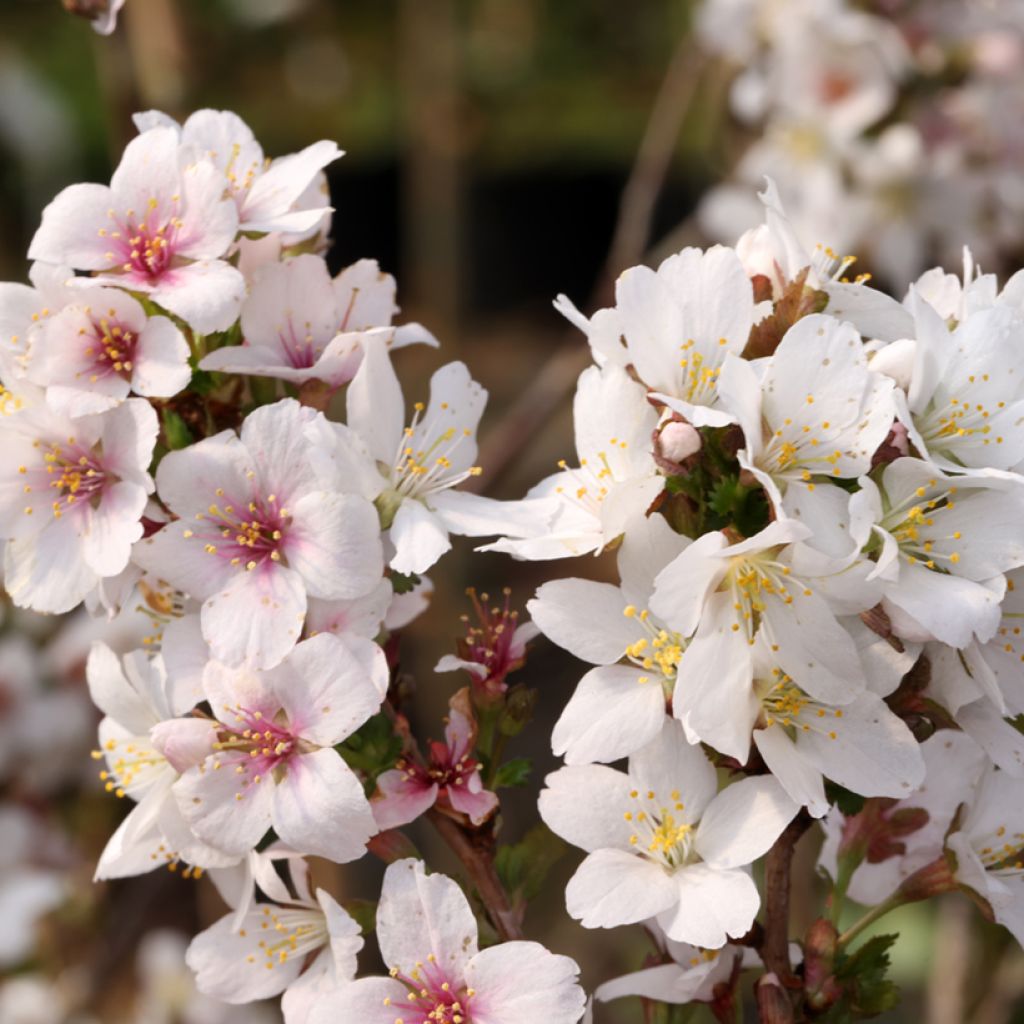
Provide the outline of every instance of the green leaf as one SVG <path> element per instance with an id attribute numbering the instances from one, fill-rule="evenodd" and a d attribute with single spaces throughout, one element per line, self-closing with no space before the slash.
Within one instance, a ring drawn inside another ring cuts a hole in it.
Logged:
<path id="1" fill-rule="evenodd" d="M 367 788 L 371 792 L 378 776 L 395 765 L 402 751 L 402 741 L 394 732 L 391 722 L 387 715 L 381 713 L 372 717 L 355 733 L 335 748 L 350 767 L 363 773 L 367 778 Z"/>
<path id="2" fill-rule="evenodd" d="M 194 442 L 193 436 L 183 418 L 170 408 L 165 408 L 162 413 L 162 419 L 164 434 L 169 450 L 175 450 L 185 448 Z"/>
<path id="3" fill-rule="evenodd" d="M 194 369 L 189 387 L 191 391 L 204 396 L 215 390 L 218 385 L 218 382 L 213 374 L 207 371 L 198 369 Z"/>
<path id="4" fill-rule="evenodd" d="M 513 758 L 501 765 L 495 775 L 493 785 L 494 789 L 524 786 L 528 783 L 532 768 L 532 761 L 528 758 Z"/>
<path id="5" fill-rule="evenodd" d="M 836 805 L 844 816 L 852 817 L 858 814 L 863 810 L 867 798 L 848 790 L 838 784 L 831 781 L 826 781 L 826 796 L 829 802 Z"/>
<path id="6" fill-rule="evenodd" d="M 551 868 L 566 853 L 567 845 L 543 824 L 537 824 L 519 843 L 500 847 L 495 858 L 495 867 L 504 886 L 514 899 L 529 901 L 537 896 Z"/>
<path id="7" fill-rule="evenodd" d="M 840 998 L 821 1019 L 832 1024 L 845 1024 L 845 1022 L 876 1017 L 896 1006 L 899 1001 L 899 988 L 885 976 L 890 966 L 889 951 L 898 938 L 897 933 L 871 937 L 852 954 L 841 954 L 836 960 L 835 977 L 842 990 Z"/>
<path id="8" fill-rule="evenodd" d="M 389 577 L 392 585 L 393 590 L 396 595 L 406 594 L 412 591 L 421 581 L 419 576 L 415 574 L 403 574 L 392 571 Z"/>

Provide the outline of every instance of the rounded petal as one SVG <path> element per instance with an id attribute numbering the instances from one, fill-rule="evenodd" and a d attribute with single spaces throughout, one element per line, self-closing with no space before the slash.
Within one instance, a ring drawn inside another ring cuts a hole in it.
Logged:
<path id="1" fill-rule="evenodd" d="M 659 865 L 649 860 L 621 850 L 604 849 L 595 851 L 587 856 L 569 882 L 566 891 L 566 904 L 569 914 L 588 928 L 607 927 L 638 923 L 661 914 L 673 906 L 678 897 L 675 881 Z"/>

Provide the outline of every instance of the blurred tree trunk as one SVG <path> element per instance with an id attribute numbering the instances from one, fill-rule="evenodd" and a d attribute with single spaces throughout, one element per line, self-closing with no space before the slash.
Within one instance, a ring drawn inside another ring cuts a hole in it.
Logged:
<path id="1" fill-rule="evenodd" d="M 402 195 L 404 265 L 401 278 L 405 295 L 443 339 L 450 354 L 457 348 L 457 328 L 461 307 L 462 193 L 460 167 L 461 132 L 459 100 L 460 48 L 455 0 L 400 0 L 398 11 L 398 56 L 404 140 Z"/>

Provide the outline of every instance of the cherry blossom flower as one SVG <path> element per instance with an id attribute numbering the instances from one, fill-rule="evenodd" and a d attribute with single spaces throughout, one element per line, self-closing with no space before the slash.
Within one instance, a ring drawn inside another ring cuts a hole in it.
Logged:
<path id="1" fill-rule="evenodd" d="M 442 874 L 427 875 L 421 862 L 407 858 L 390 865 L 386 871 L 377 916 L 377 934 L 383 959 L 390 969 L 391 978 L 363 978 L 318 1004 L 310 1018 L 310 1024 L 349 1020 L 375 1024 L 443 1024 L 521 1024 L 526 1021 L 543 1021 L 547 1024 L 577 1024 L 584 1011 L 586 999 L 576 980 L 579 968 L 570 958 L 552 954 L 538 943 L 521 941 L 504 942 L 479 952 L 476 921 L 461 888 Z"/>
<path id="2" fill-rule="evenodd" d="M 189 347 L 179 329 L 165 316 L 148 317 L 140 304 L 128 294 L 111 288 L 95 288 L 74 304 L 69 304 L 46 320 L 33 345 L 27 379 L 46 389 L 47 403 L 56 411 L 73 417 L 104 411 L 122 402 L 131 393 L 152 397 L 172 397 L 188 385 L 192 372 L 188 363 Z"/>
<path id="3" fill-rule="evenodd" d="M 217 660 L 236 664 L 247 658 L 266 668 L 279 662 L 300 636 L 309 595 L 327 600 L 365 596 L 380 582 L 382 567 L 378 517 L 372 506 L 358 495 L 338 493 L 314 466 L 305 427 L 317 415 L 290 399 L 257 409 L 245 419 L 239 436 L 228 430 L 164 457 L 157 472 L 158 495 L 178 518 L 136 547 L 136 563 L 202 602 L 202 630 Z"/>
<path id="4" fill-rule="evenodd" d="M 750 721 L 754 743 L 768 767 L 794 801 L 806 805 L 813 817 L 822 817 L 829 809 L 823 783 L 825 777 L 856 793 L 871 796 L 905 797 L 918 787 L 924 779 L 925 769 L 916 739 L 904 722 L 891 712 L 880 695 L 866 690 L 840 706 L 810 697 L 778 668 L 758 671 L 754 682 L 755 712 Z M 705 738 L 714 745 L 715 736 L 710 733 Z M 770 659 L 762 659 L 762 664 L 770 664 Z"/>
<path id="5" fill-rule="evenodd" d="M 203 334 L 227 329 L 237 317 L 245 286 L 243 276 L 224 259 L 239 229 L 235 205 L 225 198 L 221 176 L 213 164 L 180 147 L 176 133 L 170 128 L 154 128 L 130 141 L 109 186 L 77 183 L 63 190 L 44 210 L 42 222 L 29 248 L 30 258 L 94 272 L 95 276 L 74 281 L 82 286 L 115 285 L 144 294 Z"/>
<path id="6" fill-rule="evenodd" d="M 379 339 L 366 341 L 364 359 L 347 393 L 348 427 L 332 424 L 324 436 L 324 447 L 333 443 L 333 458 L 338 474 L 376 504 L 394 552 L 388 563 L 397 573 L 418 574 L 426 571 L 450 548 L 449 533 L 476 536 L 499 533 L 508 527 L 512 518 L 506 504 L 452 489 L 482 471 L 473 464 L 477 454 L 476 431 L 488 393 L 472 380 L 464 363 L 449 363 L 431 376 L 429 404 L 415 403 L 411 422 L 406 426 L 403 395 L 385 346 Z"/>
<path id="7" fill-rule="evenodd" d="M 945 844 L 955 859 L 954 879 L 975 893 L 990 906 L 996 921 L 1008 929 L 1019 943 L 1024 944 L 1024 799 L 1024 782 L 995 767 L 989 767 L 983 774 L 968 802 L 967 810 L 955 831 L 946 837 Z"/>
<path id="8" fill-rule="evenodd" d="M 730 416 L 719 408 L 717 382 L 726 354 L 742 352 L 754 321 L 753 289 L 735 251 L 717 245 L 706 252 L 689 247 L 663 261 L 656 271 L 640 265 L 624 272 L 617 281 L 614 320 L 606 312 L 592 329 L 563 295 L 559 300 L 566 315 L 590 334 L 596 330 L 607 332 L 607 323 L 614 323 L 614 349 L 592 339 L 591 344 L 619 366 L 632 365 L 641 381 L 666 405 L 696 426 L 721 425 L 732 421 Z"/>
<path id="9" fill-rule="evenodd" d="M 303 853 L 323 856 L 340 863 L 359 858 L 376 827 L 360 781 L 334 749 L 379 709 L 387 687 L 388 671 L 382 651 L 368 664 L 341 638 L 325 633 L 299 643 L 277 667 L 262 672 L 248 667 L 231 668 L 213 660 L 204 671 L 204 689 L 217 722 L 203 760 L 186 769 L 174 786 L 180 811 L 198 836 L 226 854 L 241 856 L 253 849 L 271 826 L 284 842 Z M 169 727 L 162 743 L 169 756 L 176 750 L 179 736 Z"/>
<path id="10" fill-rule="evenodd" d="M 865 674 L 853 640 L 837 619 L 833 605 L 843 601 L 847 615 L 875 605 L 877 596 L 851 568 L 830 581 L 822 570 L 812 567 L 813 575 L 802 575 L 798 542 L 810 536 L 810 528 L 792 520 L 774 522 L 752 538 L 733 544 L 720 531 L 705 534 L 679 554 L 656 578 L 650 610 L 679 635 L 692 638 L 678 661 L 677 672 L 684 685 L 676 685 L 673 708 L 694 743 L 706 737 L 719 750 L 745 763 L 749 749 L 750 733 L 740 708 L 756 714 L 758 704 L 752 684 L 755 671 L 755 643 L 765 643 L 776 666 L 813 698 L 831 704 L 847 704 L 866 688 Z"/>
<path id="11" fill-rule="evenodd" d="M 861 490 L 850 499 L 851 531 L 859 543 L 877 549 L 877 563 L 870 575 L 883 583 L 884 603 L 897 633 L 916 640 L 935 639 L 958 648 L 966 647 L 975 636 L 982 644 L 994 637 L 1000 622 L 1000 602 L 1005 590 L 1005 571 L 1024 565 L 1024 493 L 1019 482 L 971 476 L 950 477 L 931 464 L 918 459 L 901 458 L 887 465 L 881 477 L 881 488 L 869 477 L 860 478 Z"/>
<path id="12" fill-rule="evenodd" d="M 916 809 L 924 810 L 927 816 L 922 826 L 899 836 L 899 847 L 889 845 L 880 859 L 869 849 L 867 857 L 854 872 L 847 891 L 851 899 L 866 905 L 876 905 L 893 894 L 904 880 L 941 855 L 944 840 L 959 806 L 969 799 L 985 764 L 984 754 L 969 737 L 955 731 L 943 730 L 934 734 L 920 745 L 926 768 L 925 779 L 915 792 L 892 804 L 885 817 Z M 848 820 L 837 808 L 824 819 L 825 839 L 819 863 L 835 879 L 837 871 L 837 859 L 844 826 Z"/>
<path id="13" fill-rule="evenodd" d="M 728 936 L 739 937 L 747 932 L 759 907 L 758 891 L 746 867 L 766 852 L 799 809 L 772 776 L 748 777 L 717 793 L 716 771 L 699 746 L 690 746 L 679 723 L 668 719 L 659 737 L 630 759 L 628 774 L 601 765 L 569 766 L 549 775 L 539 803 L 541 817 L 555 833 L 588 853 L 566 889 L 568 913 L 589 928 L 619 926 L 655 918 L 669 938 L 714 950 L 724 945 Z"/>
<path id="14" fill-rule="evenodd" d="M 782 492 L 794 484 L 813 488 L 814 477 L 858 478 L 870 469 L 872 456 L 885 439 L 895 418 L 891 381 L 869 370 L 860 337 L 852 326 L 823 315 L 805 316 L 787 331 L 775 352 L 758 373 L 750 362 L 730 358 L 723 367 L 719 383 L 723 406 L 732 412 L 743 427 L 746 446 L 739 454 L 740 464 L 751 471 L 764 486 L 779 514 L 784 507 Z"/>
<path id="15" fill-rule="evenodd" d="M 359 260 L 332 280 L 323 259 L 307 253 L 281 263 L 271 263 L 257 273 L 241 314 L 243 345 L 217 349 L 200 362 L 201 369 L 274 377 L 296 383 L 319 379 L 334 389 L 350 381 L 361 363 L 364 341 L 370 337 L 380 338 L 388 347 L 395 348 L 420 342 L 436 346 L 437 342 L 426 329 L 415 323 L 394 327 L 390 324 L 397 311 L 394 278 L 381 272 L 375 260 Z"/>
<path id="16" fill-rule="evenodd" d="M 938 313 L 925 301 L 912 292 L 911 307 L 915 313 L 915 335 L 914 358 L 903 419 L 910 438 L 920 454 L 948 472 L 991 469 L 1010 470 L 1024 458 L 1024 434 L 1019 427 L 1024 411 L 1024 312 L 1009 305 L 998 305 L 972 312 L 951 332 Z M 872 364 L 882 364 L 885 350 L 877 354 Z"/>
<path id="17" fill-rule="evenodd" d="M 483 787 L 479 762 L 472 756 L 476 741 L 476 726 L 466 689 L 451 698 L 444 742 L 432 741 L 426 765 L 410 754 L 403 755 L 394 769 L 385 772 L 377 778 L 378 793 L 372 804 L 375 819 L 381 831 L 410 823 L 438 803 L 446 811 L 467 816 L 474 825 L 481 825 L 498 807 L 498 796 Z"/>
<path id="18" fill-rule="evenodd" d="M 525 661 L 527 644 L 538 635 L 540 629 L 532 622 L 518 623 L 519 612 L 510 608 L 511 588 L 503 588 L 503 604 L 491 605 L 488 593 L 477 595 L 475 588 L 467 588 L 467 594 L 472 602 L 476 623 L 467 614 L 460 617 L 467 626 L 466 637 L 457 641 L 458 655 L 444 655 L 435 667 L 436 672 L 463 670 L 469 673 L 478 699 L 497 700 L 507 691 L 506 676 L 522 667 Z"/>
<path id="19" fill-rule="evenodd" d="M 544 560 L 599 552 L 622 535 L 629 524 L 644 515 L 665 485 L 657 473 L 650 440 L 658 418 L 643 389 L 617 364 L 600 369 L 592 366 L 580 375 L 573 406 L 575 438 L 579 467 L 571 468 L 565 460 L 559 461 L 559 471 L 535 485 L 521 504 L 509 503 L 509 518 L 524 516 L 513 533 L 478 550 L 507 552 L 520 559 Z M 532 523 L 526 518 L 532 512 Z"/>
<path id="20" fill-rule="evenodd" d="M 960 651 L 939 643 L 927 644 L 925 649 L 931 668 L 928 694 L 949 711 L 957 722 L 1001 769 L 1013 775 L 1024 775 L 1024 736 L 1004 716 L 1015 717 L 1024 713 L 1024 646 L 1021 641 L 1024 613 L 1024 570 L 1017 569 L 1006 574 L 1007 591 L 1001 606 L 1001 621 L 996 633 L 988 643 L 982 644 L 973 641 Z"/>
<path id="21" fill-rule="evenodd" d="M 291 867 L 290 876 L 297 890 L 294 896 L 273 872 L 260 872 L 261 887 L 267 886 L 272 902 L 248 902 L 243 914 L 228 913 L 193 939 L 186 954 L 187 964 L 195 971 L 197 988 L 202 993 L 231 1004 L 243 1004 L 280 995 L 284 1024 L 306 1024 L 314 1006 L 353 980 L 357 969 L 357 955 L 364 944 L 358 924 L 323 888 L 310 893 L 305 864 Z"/>
<path id="22" fill-rule="evenodd" d="M 10 382 L 26 376 L 35 342 L 45 327 L 49 317 L 80 296 L 67 284 L 74 274 L 69 268 L 36 262 L 32 266 L 29 273 L 31 284 L 0 282 L 0 378 Z"/>
<path id="23" fill-rule="evenodd" d="M 324 168 L 344 155 L 334 142 L 322 140 L 294 154 L 268 161 L 248 125 L 233 112 L 205 109 L 194 112 L 180 127 L 173 119 L 155 110 L 135 115 L 135 124 L 143 134 L 157 128 L 171 131 L 180 138 L 183 148 L 194 151 L 214 165 L 222 177 L 220 183 L 237 208 L 239 230 L 247 233 L 282 232 L 303 232 L 317 225 L 323 214 L 330 211 L 329 205 L 315 207 L 301 205 L 299 201 Z"/>
<path id="24" fill-rule="evenodd" d="M 150 660 L 140 650 L 126 656 L 122 663 L 110 648 L 97 641 L 90 652 L 86 673 L 90 695 L 105 716 L 99 727 L 100 749 L 93 754 L 107 763 L 100 775 L 107 791 L 137 803 L 108 842 L 96 866 L 97 879 L 137 875 L 165 865 L 176 866 L 179 861 L 202 868 L 223 867 L 232 860 L 202 842 L 190 830 L 178 810 L 172 789 L 184 764 L 184 751 L 194 756 L 215 738 L 210 722 L 199 718 L 179 719 L 173 723 L 176 736 L 173 760 L 166 755 L 163 742 L 166 725 L 193 708 L 190 700 L 174 697 L 160 658 Z"/>
<path id="25" fill-rule="evenodd" d="M 133 543 L 142 536 L 141 515 L 154 485 L 148 471 L 158 431 L 157 417 L 149 403 L 134 398 L 103 414 L 72 419 L 52 412 L 44 403 L 42 394 L 23 386 L 16 395 L 0 391 L 0 409 L 7 408 L 5 442 L 0 451 L 0 537 L 10 538 L 5 551 L 5 588 L 17 604 L 46 612 L 65 612 L 77 605 L 102 579 L 116 576 L 127 567 Z"/>
<path id="26" fill-rule="evenodd" d="M 674 532 L 660 515 L 654 515 L 630 528 L 617 554 L 622 587 L 580 579 L 556 580 L 543 584 L 527 607 L 535 622 L 547 637 L 579 658 L 598 666 L 584 675 L 552 731 L 552 749 L 570 764 L 613 761 L 635 752 L 659 735 L 676 686 L 677 668 L 687 642 L 647 609 L 657 576 L 690 542 Z"/>

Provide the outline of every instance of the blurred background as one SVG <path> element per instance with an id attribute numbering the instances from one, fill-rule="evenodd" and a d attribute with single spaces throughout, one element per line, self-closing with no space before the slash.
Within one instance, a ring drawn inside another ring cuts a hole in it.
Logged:
<path id="1" fill-rule="evenodd" d="M 335 269 L 368 255 L 397 276 L 404 317 L 426 323 L 443 341 L 443 354 L 406 350 L 396 362 L 408 389 L 425 393 L 427 376 L 444 359 L 463 358 L 492 395 L 482 431 L 482 488 L 496 497 L 518 496 L 572 452 L 570 395 L 588 355 L 582 339 L 550 306 L 563 291 L 586 312 L 611 301 L 618 272 L 691 244 L 730 243 L 762 219 L 756 192 L 771 173 L 806 246 L 829 245 L 898 296 L 927 267 L 939 261 L 959 273 L 965 242 L 982 268 L 1008 275 L 1024 256 L 1024 7 L 1021 0 L 650 0 L 629 6 L 605 0 L 128 0 L 115 34 L 102 38 L 63 7 L 88 9 L 92 0 L 1 0 L 0 16 L 0 280 L 24 280 L 24 255 L 43 206 L 67 183 L 107 180 L 133 130 L 129 114 L 154 107 L 178 117 L 205 106 L 235 110 L 249 123 L 269 156 L 289 153 L 321 138 L 336 139 L 348 155 L 330 168 Z M 3 1024 L 222 1024 L 275 1021 L 275 1007 L 228 1009 L 196 995 L 182 957 L 187 939 L 224 910 L 210 884 L 165 871 L 116 883 L 91 884 L 92 866 L 126 808 L 103 790 L 89 758 L 96 722 L 81 676 L 90 641 L 100 636 L 122 651 L 137 646 L 150 620 L 130 612 L 113 623 L 32 618 L 8 607 L 0 631 L 0 1018 Z M 946 1024 L 1024 1020 L 1024 957 L 1002 931 L 986 926 L 965 898 L 893 914 L 884 929 L 902 931 L 893 967 L 904 1001 L 886 1020 Z M 467 585 L 496 594 L 506 585 L 520 607 L 546 577 L 613 575 L 608 560 L 531 566 L 460 544 L 435 572 L 431 606 L 403 637 L 403 668 L 417 681 L 417 735 L 440 737 L 448 696 L 464 682 L 432 671 L 462 631 Z M 587 988 L 641 965 L 651 949 L 639 930 L 587 933 L 563 914 L 561 892 L 578 859 L 573 851 L 560 859 L 526 918 L 527 935 L 579 960 Z M 535 760 L 530 786 L 503 792 L 503 839 L 517 840 L 535 819 L 535 791 L 555 763 L 546 738 L 583 668 L 540 639 L 519 677 L 541 692 L 535 721 L 509 752 Z M 799 846 L 794 936 L 810 922 L 821 901 L 813 833 Z M 382 868 L 371 859 L 343 869 L 320 868 L 320 881 L 345 900 L 376 895 Z M 643 1019 L 637 1000 L 599 1007 L 598 1023 L 633 1024 Z M 439 866 L 459 872 L 425 830 L 414 838 Z"/>

